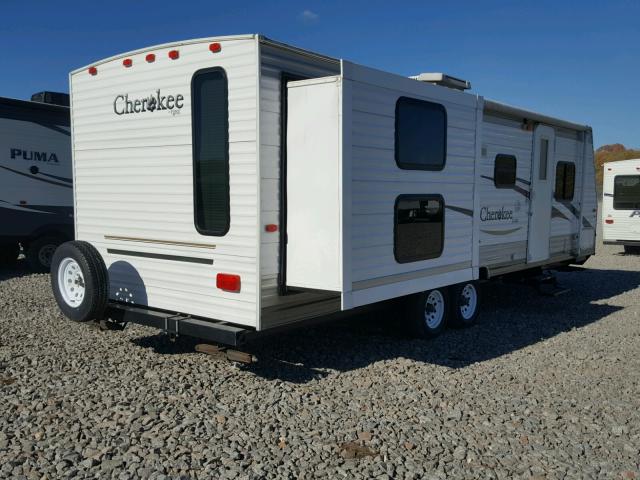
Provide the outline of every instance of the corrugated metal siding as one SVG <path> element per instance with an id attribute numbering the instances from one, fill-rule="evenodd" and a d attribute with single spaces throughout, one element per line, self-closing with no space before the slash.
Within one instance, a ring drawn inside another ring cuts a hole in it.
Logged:
<path id="1" fill-rule="evenodd" d="M 475 99 L 464 97 L 467 102 L 457 103 L 439 98 L 409 94 L 405 91 L 391 89 L 365 82 L 353 81 L 352 94 L 352 168 L 351 243 L 352 281 L 355 282 L 448 265 L 465 264 L 470 268 L 472 252 L 472 216 L 445 209 L 445 230 L 444 251 L 439 258 L 403 264 L 398 263 L 394 257 L 394 204 L 399 194 L 441 194 L 444 198 L 445 204 L 473 211 L 473 197 L 475 142 Z M 445 168 L 441 171 L 400 170 L 395 161 L 395 113 L 396 101 L 401 96 L 411 96 L 444 104 L 448 115 L 447 159 Z M 451 93 L 442 88 L 443 93 Z"/>
<path id="2" fill-rule="evenodd" d="M 527 257 L 527 247 L 529 199 L 532 157 L 532 132 L 521 129 L 520 122 L 486 114 L 483 118 L 482 133 L 482 150 L 479 162 L 479 208 L 499 209 L 503 208 L 511 210 L 513 214 L 512 220 L 500 220 L 480 221 L 480 267 L 488 267 L 508 263 L 525 262 Z M 516 159 L 516 185 L 519 189 L 496 188 L 493 180 L 494 176 L 495 159 L 498 154 L 514 155 Z"/>
<path id="3" fill-rule="evenodd" d="M 340 67 L 336 61 L 324 60 L 319 57 L 313 57 L 267 44 L 260 44 L 261 67 L 260 92 L 260 124 L 261 224 L 279 224 L 280 206 L 280 183 L 281 123 L 281 77 L 283 72 L 306 78 L 323 77 L 339 73 Z M 263 308 L 273 307 L 284 302 L 277 294 L 277 279 L 279 264 L 279 232 L 268 233 L 262 229 L 261 238 L 261 263 L 260 267 L 262 303 Z M 306 295 L 297 295 L 304 302 Z"/>
<path id="4" fill-rule="evenodd" d="M 257 62 L 256 41 L 250 39 L 222 41 L 222 52 L 214 56 L 208 49 L 208 42 L 180 45 L 180 59 L 171 61 L 167 56 L 170 46 L 157 49 L 155 63 L 144 62 L 145 50 L 132 55 L 133 66 L 125 69 L 119 59 L 99 65 L 96 77 L 81 71 L 72 75 L 72 89 L 77 226 L 78 239 L 89 241 L 99 249 L 110 271 L 111 298 L 125 296 L 139 304 L 195 315 L 200 315 L 247 325 L 256 325 L 257 284 L 256 257 L 258 249 L 256 234 L 258 214 L 257 195 Z M 195 71 L 212 66 L 223 67 L 228 77 L 229 99 L 229 134 L 231 226 L 228 235 L 217 237 L 199 235 L 194 226 L 193 197 L 191 106 L 191 79 Z M 159 88 L 163 95 L 184 95 L 184 106 L 177 115 L 159 111 L 117 116 L 113 110 L 115 96 L 128 94 L 130 98 L 143 98 L 153 94 Z M 165 260 L 107 254 L 107 248 L 170 255 L 214 259 L 213 266 Z M 215 287 L 215 277 L 218 272 L 239 273 L 242 278 L 242 289 L 240 294 L 225 293 Z M 184 245 L 164 245 L 118 240 L 106 240 L 105 236 L 134 237 L 167 241 L 215 245 L 215 250 Z"/>

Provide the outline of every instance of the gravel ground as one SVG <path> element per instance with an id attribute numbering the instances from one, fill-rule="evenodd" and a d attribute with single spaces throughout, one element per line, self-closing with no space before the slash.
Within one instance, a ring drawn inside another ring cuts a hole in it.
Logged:
<path id="1" fill-rule="evenodd" d="M 175 344 L 151 329 L 131 325 L 124 331 L 102 331 L 91 325 L 77 325 L 63 319 L 54 302 L 46 275 L 28 275 L 22 268 L 0 274 L 0 478 L 23 478 L 339 478 L 640 478 L 640 257 L 622 256 L 620 248 L 606 247 L 588 262 L 584 271 L 558 274 L 561 282 L 573 291 L 557 298 L 542 297 L 526 286 L 491 284 L 485 290 L 485 305 L 480 324 L 468 330 L 451 330 L 432 341 L 409 340 L 397 334 L 392 324 L 393 311 L 381 316 L 366 315 L 269 339 L 251 349 L 259 362 L 246 367 L 193 352 L 195 341 L 180 338 Z"/>

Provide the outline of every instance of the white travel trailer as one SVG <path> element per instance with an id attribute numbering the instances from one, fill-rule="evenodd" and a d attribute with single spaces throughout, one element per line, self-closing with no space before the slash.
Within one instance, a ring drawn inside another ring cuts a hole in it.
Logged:
<path id="1" fill-rule="evenodd" d="M 19 255 L 21 243 L 30 267 L 37 271 L 48 271 L 54 251 L 61 244 L 73 238 L 73 202 L 70 127 L 70 116 L 68 104 L 68 95 L 51 92 L 42 92 L 32 96 L 31 102 L 0 97 L 0 264 L 13 264 Z"/>
<path id="2" fill-rule="evenodd" d="M 109 58 L 70 74 L 77 241 L 61 246 L 55 254 L 51 280 L 59 306 L 69 318 L 79 321 L 102 317 L 157 326 L 170 333 L 190 335 L 234 345 L 261 331 L 395 298 L 413 330 L 421 336 L 435 335 L 448 321 L 463 326 L 476 320 L 479 301 L 477 282 L 505 274 L 585 261 L 594 252 L 596 208 L 591 128 L 498 103 L 461 91 L 467 83 L 442 74 L 407 78 L 306 51 L 254 35 L 202 39 L 152 47 Z"/>
<path id="3" fill-rule="evenodd" d="M 633 254 L 640 253 L 640 159 L 621 160 L 604 164 L 602 211 L 602 221 L 603 243 L 611 245 L 623 245 L 626 253 Z"/>

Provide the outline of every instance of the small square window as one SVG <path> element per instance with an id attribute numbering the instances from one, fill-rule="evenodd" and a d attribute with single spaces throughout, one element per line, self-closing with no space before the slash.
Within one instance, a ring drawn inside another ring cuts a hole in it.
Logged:
<path id="1" fill-rule="evenodd" d="M 395 159 L 397 164 L 401 169 L 414 170 L 443 170 L 446 159 L 447 125 L 447 116 L 445 107 L 440 104 L 401 96 L 396 103 L 395 120 Z"/>
<path id="2" fill-rule="evenodd" d="M 402 195 L 397 198 L 395 205 L 394 253 L 397 263 L 406 263 L 435 258 L 442 254 L 444 242 L 444 199 L 438 195 Z"/>
<path id="3" fill-rule="evenodd" d="M 517 160 L 515 156 L 511 155 L 498 154 L 495 159 L 494 168 L 494 183 L 497 188 L 514 188 L 516 180 Z"/>

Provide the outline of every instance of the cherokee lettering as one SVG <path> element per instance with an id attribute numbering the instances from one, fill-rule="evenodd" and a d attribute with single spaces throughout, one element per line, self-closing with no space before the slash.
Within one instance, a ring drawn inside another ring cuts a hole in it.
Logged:
<path id="1" fill-rule="evenodd" d="M 502 207 L 498 210 L 499 209 L 491 209 L 488 207 L 482 207 L 480 214 L 481 221 L 509 220 L 513 220 L 513 210 L 509 210 Z"/>
<path id="2" fill-rule="evenodd" d="M 161 90 L 157 89 L 154 93 L 144 98 L 134 99 L 130 99 L 128 94 L 117 95 L 113 102 L 113 110 L 116 115 L 121 115 L 146 112 L 153 112 L 157 110 L 169 110 L 175 114 L 177 109 L 178 110 L 184 107 L 184 97 L 182 94 L 172 95 L 162 95 Z"/>

